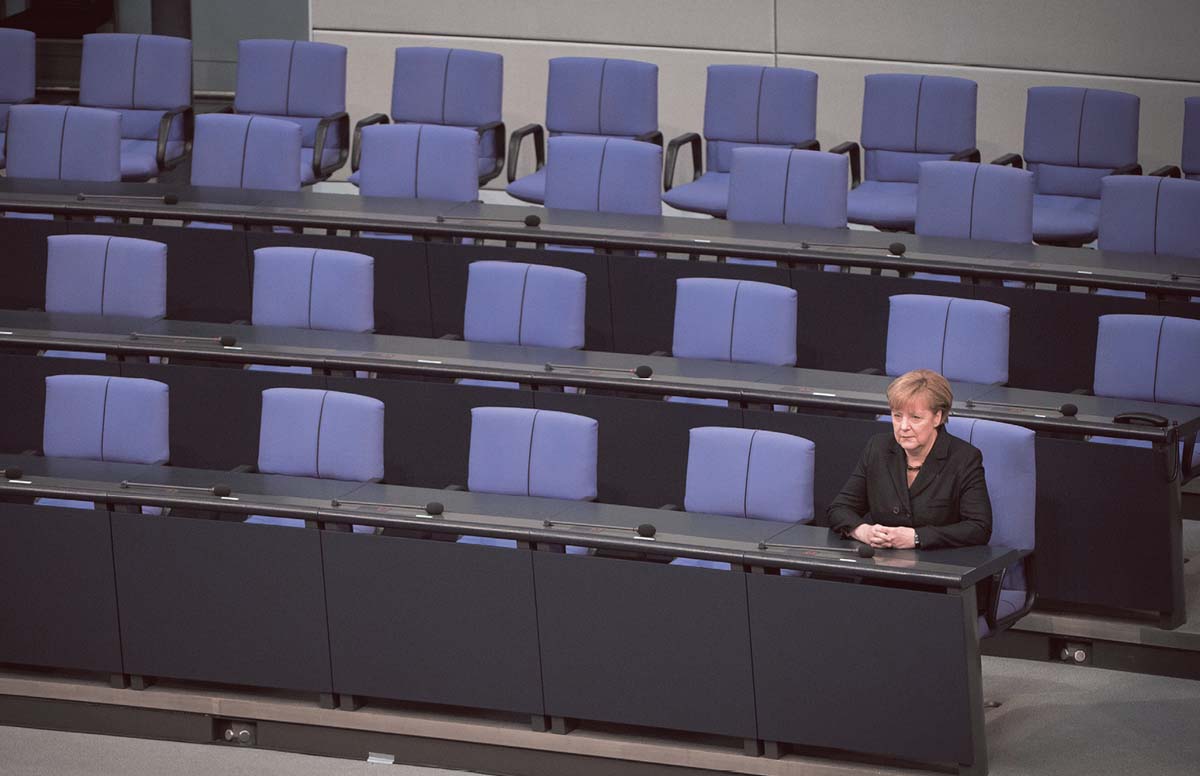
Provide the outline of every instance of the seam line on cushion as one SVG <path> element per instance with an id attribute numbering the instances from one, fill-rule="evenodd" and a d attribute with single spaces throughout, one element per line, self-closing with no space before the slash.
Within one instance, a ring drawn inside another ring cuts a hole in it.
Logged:
<path id="1" fill-rule="evenodd" d="M 321 434 L 323 422 L 323 414 L 326 400 L 328 395 L 328 391 L 322 392 L 321 403 L 319 410 L 317 427 L 314 462 L 314 468 L 317 478 L 321 478 L 320 463 L 320 454 Z"/>
<path id="2" fill-rule="evenodd" d="M 308 285 L 308 295 L 307 318 L 306 317 L 307 328 L 312 329 L 312 323 L 311 316 L 312 310 L 312 304 L 314 293 L 314 288 L 313 286 L 315 274 L 315 266 L 317 254 L 317 249 L 313 249 L 310 261 L 310 275 Z"/>
<path id="3" fill-rule="evenodd" d="M 748 500 L 749 478 L 753 447 L 758 431 L 756 430 L 752 432 L 748 449 L 745 473 L 743 484 L 743 504 L 742 517 L 749 517 L 748 510 Z"/>
<path id="4" fill-rule="evenodd" d="M 763 83 L 765 79 L 765 67 L 760 68 L 759 80 L 756 103 L 756 107 L 755 144 L 760 143 L 760 132 L 761 104 Z"/>
<path id="5" fill-rule="evenodd" d="M 604 167 L 606 156 L 607 147 L 609 140 L 605 139 L 602 148 L 598 171 L 597 171 L 596 194 L 596 212 L 600 212 L 601 204 L 601 195 L 604 173 Z"/>
<path id="6" fill-rule="evenodd" d="M 913 147 L 912 152 L 917 154 L 919 142 L 918 141 L 919 121 L 921 105 L 921 100 L 923 89 L 924 76 L 919 77 L 913 132 Z"/>
<path id="7" fill-rule="evenodd" d="M 734 333 L 736 329 L 736 318 L 738 298 L 742 282 L 738 280 L 736 285 L 731 313 L 729 340 L 729 361 L 733 362 Z"/>
<path id="8" fill-rule="evenodd" d="M 133 62 L 133 68 L 131 82 L 131 97 L 130 104 L 133 109 L 137 109 L 138 105 L 136 97 L 137 81 L 137 71 L 138 59 L 140 55 L 140 43 L 142 35 L 138 34 L 135 38 L 135 46 Z"/>
<path id="9" fill-rule="evenodd" d="M 73 108 L 67 107 L 63 115 L 62 119 L 60 137 L 60 146 L 58 156 L 58 180 L 62 180 L 63 152 L 65 144 L 65 134 L 70 113 Z"/>
<path id="10" fill-rule="evenodd" d="M 1082 137 L 1083 120 L 1086 107 L 1086 103 L 1088 96 L 1090 90 L 1085 88 L 1079 114 L 1076 145 L 1076 167 L 1080 167 L 1080 148 Z"/>
<path id="11" fill-rule="evenodd" d="M 109 387 L 111 383 L 111 377 L 105 379 L 104 395 L 102 401 L 100 440 L 100 460 L 105 461 L 104 447 L 105 433 L 107 422 L 107 402 Z"/>
<path id="12" fill-rule="evenodd" d="M 968 231 L 967 239 L 974 239 L 973 226 L 976 188 L 979 171 L 978 164 L 975 168 L 972 183 L 970 199 Z"/>
<path id="13" fill-rule="evenodd" d="M 1152 400 L 1158 402 L 1157 391 L 1157 379 L 1159 368 L 1159 360 L 1161 353 L 1161 343 L 1163 330 L 1165 326 L 1166 316 L 1160 317 L 1160 325 L 1156 341 L 1155 364 L 1153 381 L 1152 386 Z"/>
<path id="14" fill-rule="evenodd" d="M 529 443 L 527 453 L 526 480 L 527 478 L 526 489 L 526 495 L 532 495 L 531 490 L 532 447 L 534 442 L 534 434 L 540 410 L 534 410 L 534 415 L 530 427 Z"/>
<path id="15" fill-rule="evenodd" d="M 445 112 L 446 98 L 448 86 L 448 72 L 450 60 L 454 53 L 452 48 L 447 54 L 444 65 L 443 74 L 443 83 L 441 103 L 441 124 L 445 125 Z"/>
<path id="16" fill-rule="evenodd" d="M 423 131 L 423 125 L 417 125 L 417 134 L 414 161 L 413 197 L 419 199 L 420 195 L 419 190 L 419 177 L 420 157 L 421 143 Z"/>
<path id="17" fill-rule="evenodd" d="M 939 361 L 939 367 L 938 371 L 944 375 L 945 369 L 944 358 L 950 310 L 954 300 L 950 300 L 946 305 L 945 311 L 945 315 L 941 345 L 941 349 Z"/>
<path id="18" fill-rule="evenodd" d="M 789 150 L 785 172 L 784 189 L 783 193 L 781 215 L 779 223 L 786 224 L 787 203 L 790 180 L 790 169 L 794 152 Z"/>
<path id="19" fill-rule="evenodd" d="M 255 117 L 251 116 L 247 122 L 244 130 L 243 147 L 241 157 L 241 171 L 239 181 L 239 188 L 244 188 L 244 182 L 246 162 L 246 157 L 248 145 L 248 138 L 252 123 Z"/>
<path id="20" fill-rule="evenodd" d="M 1161 198 L 1161 186 L 1166 177 L 1160 177 L 1156 185 L 1156 195 L 1154 217 L 1154 223 L 1152 249 L 1152 253 L 1157 254 L 1157 240 L 1159 217 L 1159 210 Z"/>
<path id="21" fill-rule="evenodd" d="M 287 74 L 285 88 L 285 108 L 284 115 L 290 115 L 290 90 L 293 65 L 295 54 L 296 42 L 292 41 L 290 49 Z"/>
<path id="22" fill-rule="evenodd" d="M 528 276 L 531 266 L 527 264 L 524 271 L 518 313 L 517 345 L 523 345 L 523 316 Z"/>
<path id="23" fill-rule="evenodd" d="M 605 78 L 608 60 L 606 57 L 602 62 L 600 81 L 598 93 L 597 116 L 597 134 L 603 135 L 603 114 L 602 110 Z"/>
<path id="24" fill-rule="evenodd" d="M 102 262 L 102 274 L 100 288 L 101 293 L 100 306 L 100 314 L 102 317 L 105 313 L 106 286 L 107 274 L 107 264 L 112 237 L 108 237 L 106 241 L 105 250 Z"/>

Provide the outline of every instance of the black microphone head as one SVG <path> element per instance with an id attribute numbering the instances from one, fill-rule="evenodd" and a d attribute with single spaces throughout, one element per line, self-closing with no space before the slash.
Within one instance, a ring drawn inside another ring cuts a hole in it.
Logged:
<path id="1" fill-rule="evenodd" d="M 1059 409 L 1060 413 L 1065 417 L 1075 417 L 1078 412 L 1078 407 L 1072 403 L 1064 403 Z"/>
<path id="2" fill-rule="evenodd" d="M 440 502 L 432 501 L 427 503 L 425 507 L 426 513 L 432 516 L 441 515 L 444 511 L 444 505 Z"/>
<path id="3" fill-rule="evenodd" d="M 178 195 L 172 193 L 168 193 L 163 196 L 163 200 L 164 204 L 169 205 L 176 205 L 179 201 Z"/>
<path id="4" fill-rule="evenodd" d="M 764 541 L 760 541 L 757 546 L 759 550 L 765 550 L 768 548 L 768 544 Z"/>
<path id="5" fill-rule="evenodd" d="M 232 492 L 230 486 L 223 484 L 218 484 L 213 486 L 212 491 L 214 496 L 219 497 L 226 497 L 230 496 Z"/>
<path id="6" fill-rule="evenodd" d="M 647 365 L 639 365 L 634 370 L 635 376 L 642 379 L 650 378 L 653 374 L 653 369 Z"/>
<path id="7" fill-rule="evenodd" d="M 24 476 L 23 470 L 18 467 L 9 467 L 4 470 L 4 475 L 8 480 L 20 479 Z"/>
<path id="8" fill-rule="evenodd" d="M 875 548 L 869 545 L 863 544 L 857 548 L 857 556 L 864 558 L 871 558 L 875 556 Z"/>
<path id="9" fill-rule="evenodd" d="M 76 196 L 76 200 L 79 201 L 85 201 L 86 199 L 86 195 L 82 193 L 78 193 Z"/>
<path id="10" fill-rule="evenodd" d="M 638 536 L 644 538 L 653 538 L 656 534 L 656 528 L 653 524 L 646 523 L 638 525 L 636 531 Z"/>
<path id="11" fill-rule="evenodd" d="M 230 335 L 222 335 L 219 339 L 220 345 L 224 347 L 230 347 L 236 344 L 236 338 Z"/>
<path id="12" fill-rule="evenodd" d="M 548 520 L 549 519 L 544 519 L 542 522 L 544 528 L 549 528 L 553 525 L 552 521 Z"/>
<path id="13" fill-rule="evenodd" d="M 445 218 L 444 216 L 439 214 L 435 217 L 435 221 L 438 223 L 443 223 L 445 222 Z"/>
<path id="14" fill-rule="evenodd" d="M 541 222 L 541 217 L 535 214 L 530 214 L 524 217 L 524 225 L 531 228 L 540 226 Z"/>
<path id="15" fill-rule="evenodd" d="M 903 256 L 906 251 L 906 247 L 904 243 L 898 242 L 893 242 L 887 247 L 890 253 L 895 256 Z"/>

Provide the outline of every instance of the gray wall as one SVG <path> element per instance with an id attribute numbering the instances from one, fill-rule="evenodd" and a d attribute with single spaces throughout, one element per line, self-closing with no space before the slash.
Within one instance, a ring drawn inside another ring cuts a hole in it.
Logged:
<path id="1" fill-rule="evenodd" d="M 1200 4 L 1191 0 L 1089 0 L 1008 0 L 1002 3 L 977 0 L 523 0 L 516 3 L 487 0 L 311 0 L 312 40 L 343 44 L 349 48 L 348 109 L 353 119 L 389 107 L 393 48 L 416 45 L 466 47 L 499 52 L 505 56 L 505 120 L 509 128 L 544 120 L 547 58 L 564 55 L 611 56 L 653 61 L 660 66 L 660 125 L 667 136 L 701 128 L 706 64 L 751 63 L 802 67 L 819 73 L 818 138 L 824 147 L 858 136 L 864 75 L 874 72 L 911 72 L 959 75 L 979 82 L 978 143 L 986 159 L 1021 147 L 1026 89 L 1033 85 L 1073 85 L 1124 90 L 1141 96 L 1141 160 L 1147 169 L 1179 160 L 1184 96 L 1200 95 L 1200 47 L 1196 43 Z"/>
<path id="2" fill-rule="evenodd" d="M 191 4 L 194 71 L 194 88 L 198 91 L 234 91 L 236 78 L 237 42 L 243 39 L 259 38 L 310 39 L 309 0 L 193 0 Z"/>

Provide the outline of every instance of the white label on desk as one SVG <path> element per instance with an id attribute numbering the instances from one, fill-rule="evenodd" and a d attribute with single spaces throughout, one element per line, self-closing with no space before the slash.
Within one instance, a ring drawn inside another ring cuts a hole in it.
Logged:
<path id="1" fill-rule="evenodd" d="M 707 244 L 712 242 L 710 239 L 693 238 L 692 243 L 700 243 Z"/>
<path id="2" fill-rule="evenodd" d="M 395 755 L 370 752 L 366 762 L 373 764 L 395 765 Z"/>
<path id="3" fill-rule="evenodd" d="M 10 480 L 6 480 L 8 484 L 32 484 L 32 482 L 25 480 L 14 479 Z"/>
<path id="4" fill-rule="evenodd" d="M 844 558 L 838 558 L 839 561 L 844 562 L 854 563 L 858 562 L 854 559 Z"/>
<path id="5" fill-rule="evenodd" d="M 1091 271 L 1083 270 L 1076 270 L 1076 273 L 1079 274 L 1090 275 L 1095 274 Z"/>
<path id="6" fill-rule="evenodd" d="M 0 335 L 11 335 L 14 333 L 11 331 L 0 331 Z"/>
<path id="7" fill-rule="evenodd" d="M 236 502 L 240 500 L 238 497 L 226 496 L 222 496 L 218 498 L 221 500 Z"/>
<path id="8" fill-rule="evenodd" d="M 443 361 L 438 360 L 424 359 L 417 359 L 417 363 L 426 364 L 430 364 L 439 365 L 443 364 Z"/>
<path id="9" fill-rule="evenodd" d="M 240 346 L 223 346 L 223 349 L 227 350 L 240 351 L 244 349 Z"/>
<path id="10" fill-rule="evenodd" d="M 836 393 L 813 391 L 811 395 L 816 396 L 835 398 L 838 397 Z"/>

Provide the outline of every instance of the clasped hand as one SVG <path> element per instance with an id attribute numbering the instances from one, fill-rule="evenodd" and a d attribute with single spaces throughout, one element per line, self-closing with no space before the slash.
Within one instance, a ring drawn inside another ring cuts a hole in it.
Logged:
<path id="1" fill-rule="evenodd" d="M 899 526 L 895 527 L 865 523 L 860 525 L 853 531 L 852 536 L 860 542 L 878 548 L 908 549 L 915 547 L 915 531 L 912 527 Z"/>

